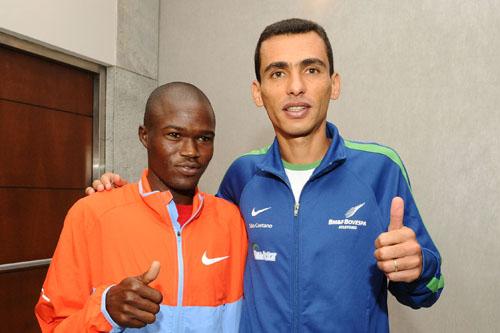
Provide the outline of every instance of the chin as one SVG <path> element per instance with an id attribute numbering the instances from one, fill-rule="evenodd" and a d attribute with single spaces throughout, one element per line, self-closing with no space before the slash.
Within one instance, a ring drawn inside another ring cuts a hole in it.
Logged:
<path id="1" fill-rule="evenodd" d="M 293 127 L 291 126 L 283 130 L 280 130 L 283 136 L 291 138 L 305 137 L 309 135 L 313 132 L 313 129 L 311 128 L 297 127 Z"/>
<path id="2" fill-rule="evenodd" d="M 199 180 L 199 178 L 197 179 L 190 179 L 185 181 L 177 182 L 175 184 L 171 187 L 179 191 L 194 191 L 198 184 Z"/>
<path id="3" fill-rule="evenodd" d="M 312 124 L 310 120 L 308 123 L 304 122 L 298 122 L 290 124 L 290 123 L 279 130 L 284 136 L 292 138 L 305 137 L 317 132 L 322 128 L 321 124 L 313 123 Z"/>

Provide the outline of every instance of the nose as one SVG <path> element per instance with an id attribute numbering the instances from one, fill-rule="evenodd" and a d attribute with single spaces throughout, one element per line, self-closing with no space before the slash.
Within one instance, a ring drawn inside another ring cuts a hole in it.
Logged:
<path id="1" fill-rule="evenodd" d="M 196 158 L 200 156 L 197 141 L 193 138 L 185 138 L 183 141 L 180 153 L 182 156 L 192 158 Z"/>
<path id="2" fill-rule="evenodd" d="M 300 74 L 301 73 L 292 72 L 289 77 L 288 84 L 288 94 L 296 96 L 298 96 L 304 93 L 305 91 L 305 86 L 303 78 Z"/>

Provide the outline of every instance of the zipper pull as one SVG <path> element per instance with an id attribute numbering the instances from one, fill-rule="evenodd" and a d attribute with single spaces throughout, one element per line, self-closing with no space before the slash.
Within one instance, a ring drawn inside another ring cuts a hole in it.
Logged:
<path id="1" fill-rule="evenodd" d="M 297 217 L 298 215 L 299 210 L 300 206 L 300 205 L 297 201 L 294 206 L 294 216 Z"/>

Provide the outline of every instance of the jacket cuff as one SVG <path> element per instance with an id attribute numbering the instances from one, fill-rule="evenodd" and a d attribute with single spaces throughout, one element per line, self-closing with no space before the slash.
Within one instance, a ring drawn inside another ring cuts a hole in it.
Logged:
<path id="1" fill-rule="evenodd" d="M 116 333 L 123 332 L 125 328 L 122 327 L 117 324 L 111 317 L 106 308 L 106 297 L 108 292 L 110 288 L 114 286 L 114 284 L 106 288 L 102 294 L 101 299 L 101 311 L 103 315 L 106 319 L 111 325 L 112 327 L 112 331 L 111 329 L 110 333 Z"/>
<path id="2" fill-rule="evenodd" d="M 429 250 L 423 247 L 422 252 L 422 271 L 420 276 L 418 280 L 426 283 L 432 280 L 437 274 L 439 270 L 439 259 Z"/>

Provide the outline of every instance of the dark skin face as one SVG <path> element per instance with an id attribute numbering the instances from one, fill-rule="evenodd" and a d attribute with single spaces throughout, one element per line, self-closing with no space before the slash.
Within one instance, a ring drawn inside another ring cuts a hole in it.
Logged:
<path id="1" fill-rule="evenodd" d="M 139 131 L 139 139 L 148 151 L 148 166 L 149 170 L 148 179 L 152 190 L 167 191 L 172 193 L 174 201 L 178 204 L 191 204 L 198 181 L 208 165 L 213 155 L 213 148 L 215 132 L 215 118 L 210 104 L 204 100 L 199 98 L 176 99 L 172 98 L 164 98 L 152 106 L 152 120 L 148 126 L 140 126 Z"/>

